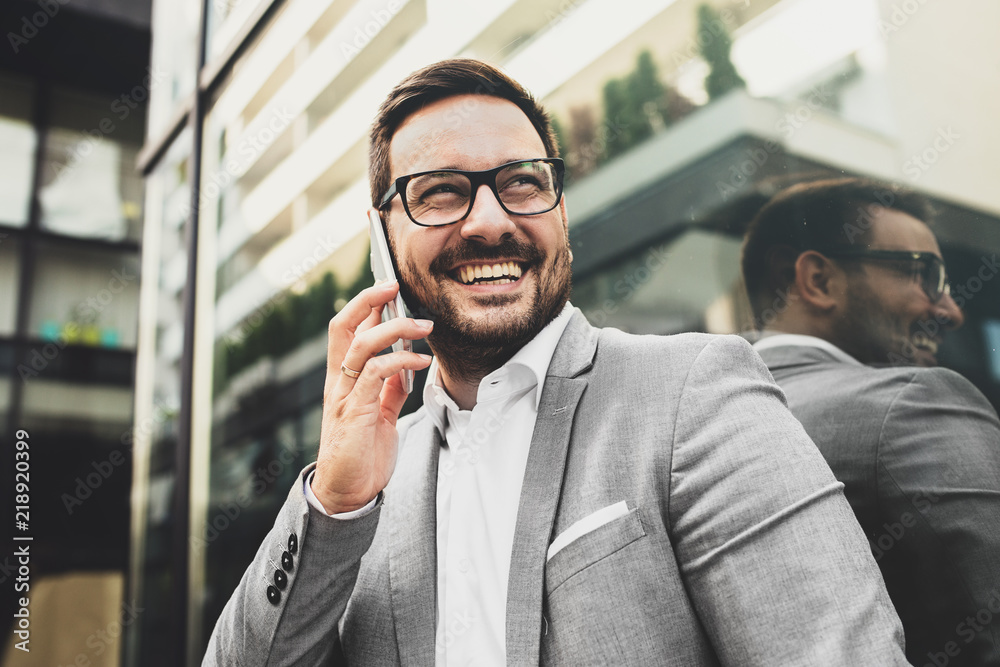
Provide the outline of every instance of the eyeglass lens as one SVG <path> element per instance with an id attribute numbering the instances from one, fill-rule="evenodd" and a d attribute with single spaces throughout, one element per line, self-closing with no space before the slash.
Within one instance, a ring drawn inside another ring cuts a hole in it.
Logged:
<path id="1" fill-rule="evenodd" d="M 440 225 L 453 223 L 467 215 L 474 187 L 468 176 L 462 173 L 441 171 L 424 174 L 412 178 L 405 186 L 405 201 L 411 217 L 423 225 Z M 502 204 L 510 213 L 527 215 L 540 213 L 552 209 L 558 201 L 558 180 L 555 167 L 547 162 L 524 162 L 508 166 L 496 174 L 496 191 Z"/>

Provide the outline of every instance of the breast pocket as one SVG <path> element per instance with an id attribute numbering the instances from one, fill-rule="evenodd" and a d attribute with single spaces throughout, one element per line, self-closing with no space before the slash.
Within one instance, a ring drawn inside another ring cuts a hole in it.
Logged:
<path id="1" fill-rule="evenodd" d="M 645 536 L 646 534 L 642 524 L 639 508 L 632 508 L 628 513 L 600 526 L 572 541 L 552 556 L 546 567 L 546 590 L 549 595 L 574 576 L 597 564 Z"/>

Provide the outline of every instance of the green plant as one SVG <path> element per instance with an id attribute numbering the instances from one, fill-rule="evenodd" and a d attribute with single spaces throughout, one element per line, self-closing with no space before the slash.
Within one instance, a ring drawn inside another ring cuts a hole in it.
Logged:
<path id="1" fill-rule="evenodd" d="M 698 35 L 711 35 L 710 39 L 700 42 L 700 51 L 711 69 L 705 80 L 705 88 L 710 100 L 714 99 L 737 87 L 745 87 L 746 83 L 739 74 L 732 62 L 730 56 L 732 40 L 718 12 L 708 4 L 701 4 L 698 9 Z"/>

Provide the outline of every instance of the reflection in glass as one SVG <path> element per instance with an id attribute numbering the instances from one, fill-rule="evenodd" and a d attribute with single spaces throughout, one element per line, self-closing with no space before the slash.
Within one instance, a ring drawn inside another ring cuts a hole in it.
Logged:
<path id="1" fill-rule="evenodd" d="M 70 235 L 117 240 L 137 237 L 141 213 L 141 181 L 135 173 L 135 161 L 138 150 L 136 145 L 121 144 L 104 138 L 96 139 L 80 132 L 63 129 L 54 129 L 48 133 L 45 150 L 46 172 L 47 178 L 39 193 L 42 213 L 41 225 L 47 230 Z"/>
<path id="2" fill-rule="evenodd" d="M 178 441 L 178 420 L 181 398 L 180 366 L 183 332 L 182 302 L 187 256 L 184 243 L 184 225 L 190 192 L 187 164 L 191 143 L 190 131 L 185 129 L 149 178 L 144 246 L 151 249 L 146 255 L 156 276 L 155 294 L 150 312 L 153 321 L 140 325 L 152 327 L 152 344 L 148 350 L 140 349 L 139 367 L 153 370 L 137 376 L 138 393 L 149 392 L 152 402 L 137 409 L 136 450 L 136 494 L 141 500 L 135 505 L 139 518 L 134 525 L 132 551 L 134 563 L 133 586 L 140 603 L 146 610 L 129 630 L 127 663 L 155 667 L 169 667 L 173 649 L 169 644 L 170 606 L 174 587 L 184 584 L 174 581 L 171 569 L 171 552 L 173 545 L 173 495 L 175 483 L 174 455 Z"/>
<path id="3" fill-rule="evenodd" d="M 0 224 L 20 227 L 26 225 L 30 214 L 30 197 L 37 138 L 31 122 L 33 91 L 31 85 L 0 76 L 0 174 Z"/>
<path id="4" fill-rule="evenodd" d="M 139 260 L 132 251 L 122 252 L 98 250 L 85 250 L 59 244 L 44 244 L 39 246 L 28 326 L 29 335 L 52 341 L 61 339 L 73 344 L 112 348 L 134 348 L 136 343 L 136 326 L 139 292 Z"/>
<path id="5" fill-rule="evenodd" d="M 19 240 L 14 238 L 0 239 L 0 294 L 7 295 L 6 298 L 0 299 L 0 336 L 14 335 L 16 324 L 16 317 L 19 289 L 20 260 L 21 256 Z"/>

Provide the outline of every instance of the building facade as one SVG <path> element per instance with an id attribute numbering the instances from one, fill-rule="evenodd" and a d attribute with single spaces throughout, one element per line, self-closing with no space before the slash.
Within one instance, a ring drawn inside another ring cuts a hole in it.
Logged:
<path id="1" fill-rule="evenodd" d="M 748 323 L 738 275 L 739 234 L 755 210 L 778 186 L 816 175 L 857 174 L 905 183 L 930 196 L 941 212 L 937 230 L 953 280 L 976 290 L 966 305 L 967 323 L 942 352 L 943 362 L 970 376 L 996 404 L 1000 398 L 1000 298 L 987 266 L 1000 246 L 1000 193 L 991 186 L 992 156 L 1000 153 L 1000 92 L 988 74 L 1000 65 L 1000 51 L 985 30 L 1000 10 L 988 0 L 962 0 L 958 3 L 794 0 L 713 2 L 710 14 L 693 0 L 493 0 L 481 4 L 447 0 L 185 0 L 153 3 L 153 67 L 170 82 L 153 90 L 145 148 L 138 159 L 147 178 L 137 381 L 130 589 L 146 612 L 129 628 L 128 665 L 198 664 L 216 618 L 267 531 L 294 477 L 318 449 L 328 319 L 359 289 L 369 284 L 365 210 L 369 206 L 366 173 L 367 130 L 379 103 L 396 82 L 424 64 L 464 55 L 494 62 L 522 82 L 554 113 L 572 177 L 566 192 L 574 257 L 574 302 L 597 324 L 660 334 L 691 330 L 737 332 Z"/>

